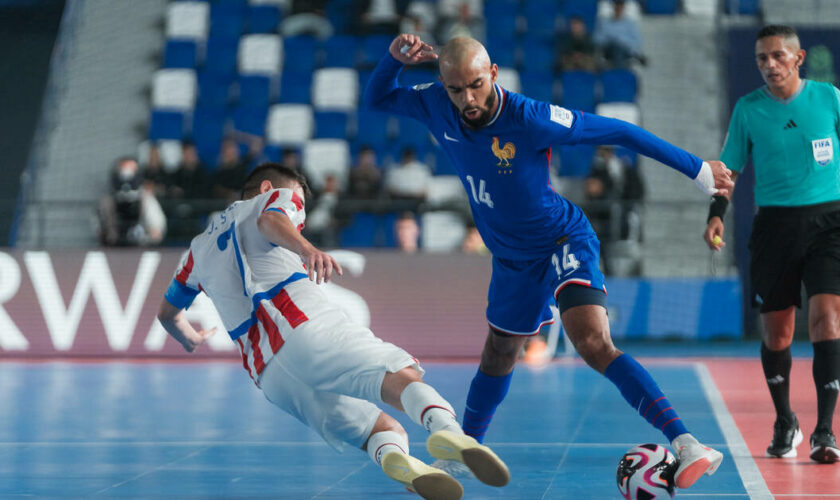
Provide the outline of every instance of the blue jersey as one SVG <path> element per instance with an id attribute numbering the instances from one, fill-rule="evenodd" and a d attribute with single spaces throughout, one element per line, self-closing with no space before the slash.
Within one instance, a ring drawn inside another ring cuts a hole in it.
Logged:
<path id="1" fill-rule="evenodd" d="M 373 109 L 391 112 L 419 120 L 426 125 L 452 161 L 467 192 L 475 224 L 489 250 L 498 258 L 525 260 L 543 257 L 555 251 L 560 241 L 592 235 L 592 230 L 581 209 L 556 193 L 549 181 L 550 146 L 568 144 L 614 144 L 624 146 L 674 167 L 692 178 L 696 177 L 703 162 L 699 158 L 671 145 L 638 127 L 622 121 L 565 109 L 510 92 L 497 85 L 498 107 L 491 121 L 481 129 L 471 129 L 462 120 L 458 110 L 451 102 L 443 85 L 438 82 L 419 85 L 410 88 L 397 86 L 397 77 L 403 65 L 388 54 L 380 62 L 372 75 L 364 96 L 365 103 Z"/>

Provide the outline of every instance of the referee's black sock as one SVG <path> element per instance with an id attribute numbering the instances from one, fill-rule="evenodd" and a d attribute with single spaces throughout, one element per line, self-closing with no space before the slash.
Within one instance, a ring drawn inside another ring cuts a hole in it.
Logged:
<path id="1" fill-rule="evenodd" d="M 764 373 L 777 415 L 777 418 L 785 419 L 788 423 L 793 423 L 793 413 L 790 407 L 789 390 L 790 385 L 789 380 L 792 362 L 790 346 L 780 351 L 771 351 L 762 341 L 761 348 L 761 360 Z"/>
<path id="2" fill-rule="evenodd" d="M 830 430 L 832 426 L 832 420 L 840 386 L 840 339 L 813 342 L 814 355 L 812 369 L 817 394 L 818 406 L 818 412 L 817 429 Z"/>

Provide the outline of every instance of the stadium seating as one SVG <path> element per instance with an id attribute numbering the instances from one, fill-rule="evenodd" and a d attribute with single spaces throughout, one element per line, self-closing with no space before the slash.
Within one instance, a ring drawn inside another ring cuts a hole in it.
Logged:
<path id="1" fill-rule="evenodd" d="M 172 139 L 182 139 L 185 129 L 185 120 L 184 113 L 179 111 L 163 110 L 152 110 L 148 135 L 151 140 Z"/>
<path id="2" fill-rule="evenodd" d="M 348 225 L 341 229 L 339 237 L 340 246 L 351 248 L 390 248 L 396 246 L 395 230 L 396 214 L 392 213 L 378 214 L 362 212 L 353 214 Z"/>
<path id="3" fill-rule="evenodd" d="M 635 73 L 627 69 L 618 68 L 602 72 L 600 76 L 602 84 L 602 102 L 635 102 L 637 91 L 637 79 Z"/>
<path id="4" fill-rule="evenodd" d="M 724 0 L 725 12 L 729 14 L 752 15 L 757 15 L 759 11 L 761 2 L 758 0 Z"/>
<path id="5" fill-rule="evenodd" d="M 449 203 L 464 201 L 466 197 L 463 185 L 457 175 L 434 175 L 429 182 L 428 196 L 426 200 L 431 207 L 438 207 L 443 206 Z"/>
<path id="6" fill-rule="evenodd" d="M 294 103 L 309 104 L 311 101 L 312 72 L 299 72 L 287 67 L 283 72 L 281 78 L 280 94 L 279 101 L 285 103 Z"/>
<path id="7" fill-rule="evenodd" d="M 229 100 L 229 90 L 232 82 L 229 76 L 217 74 L 205 70 L 198 73 L 197 77 L 198 89 L 198 106 L 218 108 L 224 108 L 227 104 Z"/>
<path id="8" fill-rule="evenodd" d="M 521 85 L 519 72 L 513 68 L 499 67 L 497 79 L 497 83 L 506 89 L 512 92 L 519 93 L 521 92 Z"/>
<path id="9" fill-rule="evenodd" d="M 541 38 L 534 37 L 529 33 L 525 39 L 522 46 L 522 60 L 521 65 L 523 71 L 542 72 L 552 72 L 555 61 L 555 49 L 554 45 Z"/>
<path id="10" fill-rule="evenodd" d="M 645 0 L 645 12 L 649 14 L 660 15 L 672 15 L 676 13 L 678 4 L 678 0 Z"/>
<path id="11" fill-rule="evenodd" d="M 279 104 L 271 107 L 266 127 L 266 139 L 269 144 L 300 147 L 312 138 L 314 129 L 314 115 L 311 106 L 304 104 Z"/>
<path id="12" fill-rule="evenodd" d="M 315 121 L 315 138 L 327 138 L 344 139 L 348 137 L 348 113 L 332 111 L 316 111 L 314 115 Z"/>
<path id="13" fill-rule="evenodd" d="M 164 50 L 163 68 L 186 68 L 191 69 L 196 67 L 198 63 L 198 44 L 193 40 L 181 40 L 171 39 L 166 42 Z"/>
<path id="14" fill-rule="evenodd" d="M 530 37 L 539 38 L 547 41 L 556 36 L 558 11 L 558 4 L 560 3 L 555 0 L 530 0 L 524 3 L 524 15 L 527 27 L 527 35 Z M 528 59 L 527 56 L 523 61 Z"/>
<path id="15" fill-rule="evenodd" d="M 152 107 L 156 109 L 176 109 L 183 110 L 190 109 L 195 105 L 197 91 L 196 76 L 194 71 L 187 69 L 163 69 L 158 71 L 153 75 L 152 96 Z"/>
<path id="16" fill-rule="evenodd" d="M 244 29 L 245 3 L 218 1 L 211 4 L 210 9 L 210 37 L 216 37 L 228 40 L 236 41 Z"/>
<path id="17" fill-rule="evenodd" d="M 426 126 L 418 121 L 408 118 L 398 117 L 398 134 L 396 140 L 396 154 L 406 146 L 412 146 L 417 152 L 418 156 L 422 157 L 425 153 L 431 149 L 430 135 Z"/>
<path id="18" fill-rule="evenodd" d="M 270 77 L 262 75 L 241 75 L 238 81 L 238 86 L 239 104 L 245 106 L 266 108 L 275 93 L 272 87 L 273 80 Z"/>
<path id="19" fill-rule="evenodd" d="M 277 33 L 279 24 L 282 17 L 279 5 L 265 4 L 252 4 L 248 6 L 247 19 L 247 27 L 249 32 L 254 33 L 264 33 L 268 34 Z"/>
<path id="20" fill-rule="evenodd" d="M 462 216 L 456 212 L 446 211 L 430 211 L 422 214 L 420 224 L 421 228 L 420 245 L 425 251 L 434 252 L 446 252 L 459 249 L 466 234 L 466 226 Z"/>
<path id="21" fill-rule="evenodd" d="M 598 9 L 598 0 L 574 0 L 572 1 L 566 1 L 564 5 L 564 18 L 567 19 L 574 16 L 581 17 L 585 22 L 589 32 L 593 32 L 594 30 Z"/>
<path id="22" fill-rule="evenodd" d="M 357 108 L 358 92 L 358 76 L 355 69 L 331 67 L 317 70 L 313 76 L 312 93 L 312 104 L 316 109 L 329 110 L 351 111 Z"/>
<path id="23" fill-rule="evenodd" d="M 240 39 L 238 55 L 238 69 L 240 74 L 266 74 L 270 75 L 278 73 L 282 67 L 283 47 L 282 39 L 279 35 L 261 34 L 246 35 Z"/>
<path id="24" fill-rule="evenodd" d="M 561 77 L 562 87 L 562 105 L 567 108 L 581 110 L 586 112 L 590 112 L 594 111 L 595 105 L 595 89 L 596 75 L 590 72 L 578 71 L 568 71 L 563 73 Z"/>
<path id="25" fill-rule="evenodd" d="M 639 4 L 636 0 L 627 0 L 625 3 L 624 17 L 636 21 L 641 20 L 642 14 L 642 10 Z M 600 18 L 608 18 L 613 16 L 613 4 L 612 0 L 600 0 L 598 4 L 597 17 Z"/>
<path id="26" fill-rule="evenodd" d="M 206 168 L 211 169 L 215 169 L 220 146 L 223 136 L 226 119 L 224 107 L 220 109 L 205 107 L 199 107 L 194 110 L 192 124 L 192 138 L 196 146 L 199 155 Z"/>
<path id="27" fill-rule="evenodd" d="M 523 94 L 537 100 L 545 102 L 554 102 L 554 80 L 552 74 L 547 72 L 523 72 L 521 76 L 521 84 Z"/>
<path id="28" fill-rule="evenodd" d="M 168 39 L 187 39 L 198 40 L 207 38 L 209 29 L 209 12 L 210 8 L 208 3 L 195 1 L 197 2 L 175 2 L 170 4 L 167 10 L 165 34 Z"/>
<path id="29" fill-rule="evenodd" d="M 311 73 L 315 68 L 317 61 L 317 40 L 310 36 L 303 35 L 285 38 L 283 42 L 284 50 L 284 71 L 289 70 L 299 73 Z"/>
<path id="30" fill-rule="evenodd" d="M 391 35 L 371 35 L 364 37 L 362 44 L 362 55 L 359 64 L 363 67 L 374 67 L 388 50 L 393 38 Z"/>
<path id="31" fill-rule="evenodd" d="M 303 147 L 302 156 L 303 169 L 311 186 L 316 190 L 323 188 L 326 177 L 333 176 L 339 185 L 339 189 L 343 191 L 346 189 L 350 162 L 350 154 L 348 142 L 340 139 L 315 139 L 305 143 Z"/>
<path id="32" fill-rule="evenodd" d="M 640 111 L 638 107 L 635 103 L 600 103 L 595 110 L 596 114 L 603 116 L 620 119 L 639 126 L 641 123 Z"/>
<path id="33" fill-rule="evenodd" d="M 518 65 L 517 45 L 514 37 L 507 38 L 494 32 L 488 34 L 488 39 L 486 45 L 487 50 L 492 62 L 496 63 L 499 67 L 514 67 Z"/>
<path id="34" fill-rule="evenodd" d="M 488 30 L 488 38 L 492 37 L 491 36 L 506 40 L 513 40 L 517 32 L 517 22 L 519 11 L 519 3 L 515 0 L 486 0 L 484 3 L 484 15 L 485 19 L 492 23 L 492 30 Z"/>
<path id="35" fill-rule="evenodd" d="M 389 124 L 392 118 L 389 114 L 365 110 L 359 110 L 357 117 L 357 130 L 355 142 L 359 145 L 369 145 L 375 149 L 380 157 L 387 146 L 389 137 Z"/>
<path id="36" fill-rule="evenodd" d="M 324 66 L 334 68 L 342 67 L 345 68 L 353 68 L 356 66 L 359 42 L 357 37 L 346 35 L 337 35 L 327 39 L 324 45 Z"/>
<path id="37" fill-rule="evenodd" d="M 235 74 L 237 65 L 237 40 L 219 37 L 211 37 L 207 39 L 204 70 L 210 72 L 230 78 Z"/>
<path id="38" fill-rule="evenodd" d="M 233 128 L 237 131 L 260 137 L 264 136 L 267 110 L 264 106 L 247 106 L 243 105 L 235 108 L 232 113 Z"/>

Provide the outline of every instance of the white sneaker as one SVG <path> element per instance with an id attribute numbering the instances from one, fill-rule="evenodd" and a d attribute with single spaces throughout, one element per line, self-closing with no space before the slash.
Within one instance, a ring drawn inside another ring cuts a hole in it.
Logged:
<path id="1" fill-rule="evenodd" d="M 466 465 L 455 460 L 437 459 L 430 466 L 442 470 L 458 480 L 471 479 L 476 479 L 475 475 L 472 472 Z"/>
<path id="2" fill-rule="evenodd" d="M 508 468 L 502 460 L 488 447 L 479 443 L 473 438 L 462 433 L 440 430 L 430 435 L 426 443 L 428 452 L 436 459 L 457 461 L 465 464 L 480 481 L 486 484 L 499 487 L 507 484 L 510 479 L 510 473 Z"/>
<path id="3" fill-rule="evenodd" d="M 723 455 L 718 451 L 700 444 L 691 434 L 683 434 L 674 439 L 672 446 L 676 452 L 676 457 L 679 465 L 675 474 L 675 485 L 680 488 L 687 488 L 691 486 L 704 474 L 711 476 L 718 468 L 722 461 Z"/>
<path id="4" fill-rule="evenodd" d="M 387 476 L 405 485 L 407 489 L 416 493 L 425 499 L 434 500 L 460 500 L 463 495 L 463 488 L 457 480 L 442 470 L 434 468 L 411 456 L 398 452 L 389 452 L 381 460 L 381 467 Z"/>

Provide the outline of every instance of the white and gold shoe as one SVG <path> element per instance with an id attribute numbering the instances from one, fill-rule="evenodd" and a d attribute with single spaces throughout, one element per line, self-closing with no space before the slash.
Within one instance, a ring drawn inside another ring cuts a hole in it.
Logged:
<path id="1" fill-rule="evenodd" d="M 453 460 L 465 464 L 480 481 L 486 484 L 499 487 L 507 484 L 510 479 L 510 473 L 508 468 L 502 460 L 488 447 L 480 443 L 470 436 L 445 430 L 441 430 L 430 435 L 426 443 L 428 452 L 435 458 L 442 460 Z"/>
<path id="2" fill-rule="evenodd" d="M 444 471 L 434 468 L 411 456 L 398 452 L 391 452 L 382 457 L 381 464 L 383 470 L 387 476 L 405 485 L 407 489 L 416 493 L 426 500 L 460 500 L 463 495 L 463 488 L 459 482 Z"/>

